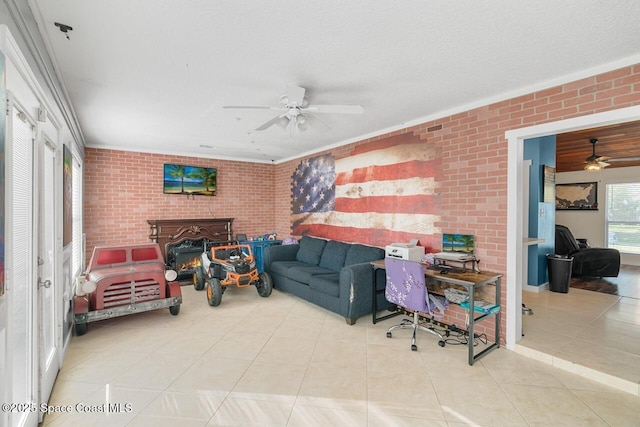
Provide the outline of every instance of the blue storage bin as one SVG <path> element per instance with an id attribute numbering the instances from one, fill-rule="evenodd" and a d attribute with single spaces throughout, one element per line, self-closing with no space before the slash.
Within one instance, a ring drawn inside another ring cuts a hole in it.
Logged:
<path id="1" fill-rule="evenodd" d="M 264 257 L 263 253 L 265 248 L 272 245 L 281 245 L 283 240 L 264 240 L 262 241 L 240 241 L 239 243 L 243 244 L 247 244 L 251 246 L 256 262 L 256 266 L 260 274 L 264 271 Z"/>

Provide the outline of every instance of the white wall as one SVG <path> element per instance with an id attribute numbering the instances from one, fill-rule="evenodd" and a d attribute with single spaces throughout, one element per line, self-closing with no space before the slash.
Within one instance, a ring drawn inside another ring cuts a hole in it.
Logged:
<path id="1" fill-rule="evenodd" d="M 556 211 L 556 223 L 569 227 L 576 238 L 587 238 L 591 247 L 605 247 L 606 238 L 605 217 L 606 185 L 611 183 L 636 182 L 640 181 L 640 167 L 629 167 L 625 168 L 606 168 L 599 172 L 588 172 L 584 171 L 556 173 L 556 184 L 568 183 L 589 182 L 598 182 L 597 200 L 600 208 L 596 211 Z M 623 264 L 632 265 L 640 265 L 640 255 L 628 254 L 621 254 L 621 260 Z"/>
<path id="2" fill-rule="evenodd" d="M 38 28 L 32 18 L 17 11 L 26 4 L 25 0 L 0 2 L 0 50 L 4 55 L 6 71 L 6 92 L 35 127 L 34 147 L 40 147 L 45 133 L 56 150 L 54 172 L 56 178 L 54 195 L 62 195 L 62 146 L 68 145 L 75 157 L 81 160 L 83 156 L 83 144 L 71 109 L 60 94 L 59 81 L 52 85 L 52 75 L 47 68 L 42 52 L 34 53 L 34 49 L 43 44 L 36 33 L 29 33 L 28 28 Z M 43 371 L 38 352 L 40 348 L 38 323 L 42 318 L 35 291 L 30 294 L 26 308 L 14 303 L 15 289 L 29 287 L 38 288 L 28 278 L 15 276 L 7 270 L 7 283 L 6 293 L 0 297 L 0 402 L 30 403 L 43 404 L 49 395 L 50 386 L 43 386 L 40 377 Z M 54 303 L 55 319 L 56 331 L 53 338 L 57 352 L 52 357 L 57 363 L 47 370 L 55 376 L 62 362 L 71 334 L 70 327 L 62 332 L 62 312 L 64 293 L 59 292 L 64 285 L 68 289 L 73 280 L 72 275 L 62 276 L 63 262 L 71 259 L 70 244 L 68 250 L 63 253 L 62 240 L 62 196 L 54 198 L 54 206 L 48 206 L 47 212 L 56 212 L 53 281 L 56 290 Z M 30 380 L 27 390 L 35 402 L 25 402 L 25 398 L 16 398 L 12 372 L 16 372 L 16 360 L 27 367 Z M 17 312 L 23 313 L 28 327 L 27 337 L 32 349 L 24 355 L 12 350 L 13 339 L 17 336 L 16 329 L 13 325 L 18 317 Z M 12 426 L 24 423 L 29 426 L 36 426 L 39 413 L 23 417 L 18 413 L 0 412 L 0 426 Z M 35 257 L 31 256 L 25 262 L 29 271 L 35 273 L 37 269 Z M 38 179 L 42 170 L 36 166 L 33 171 L 25 170 L 11 171 L 17 173 L 31 174 Z M 38 215 L 37 197 L 31 207 L 34 214 L 34 227 L 38 228 Z M 5 212 L 5 237 L 12 231 L 8 213 Z M 9 260 L 8 254 L 13 253 L 10 242 L 5 241 L 5 261 Z M 5 133 L 5 148 L 10 149 L 13 142 Z M 5 186 L 13 181 L 5 164 L 6 177 Z M 26 240 L 36 242 L 37 228 Z M 46 116 L 38 118 L 38 113 L 46 110 Z M 11 200 L 4 200 L 6 208 Z M 34 192 L 38 194 L 37 183 Z M 81 239 L 81 235 L 73 238 Z M 40 391 L 46 389 L 46 394 Z M 4 115 L 5 104 L 2 109 Z"/>

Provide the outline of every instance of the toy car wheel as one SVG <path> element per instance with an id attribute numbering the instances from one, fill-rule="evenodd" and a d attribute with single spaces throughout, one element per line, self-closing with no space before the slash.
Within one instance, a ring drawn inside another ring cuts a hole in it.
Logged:
<path id="1" fill-rule="evenodd" d="M 273 287 L 272 280 L 269 274 L 265 272 L 259 274 L 259 281 L 255 284 L 258 294 L 262 297 L 268 297 L 272 292 Z"/>
<path id="2" fill-rule="evenodd" d="M 84 335 L 87 331 L 88 325 L 87 323 L 76 323 L 74 326 L 76 336 L 80 336 Z"/>
<path id="3" fill-rule="evenodd" d="M 178 305 L 170 306 L 169 308 L 170 314 L 175 316 L 179 314 L 180 310 L 180 304 L 176 304 Z"/>
<path id="4" fill-rule="evenodd" d="M 203 290 L 205 285 L 205 272 L 203 268 L 204 267 L 198 266 L 193 274 L 193 282 L 195 290 Z"/>
<path id="5" fill-rule="evenodd" d="M 207 281 L 206 289 L 207 293 L 207 299 L 210 306 L 218 306 L 221 302 L 223 290 L 222 286 L 219 279 L 213 278 Z"/>

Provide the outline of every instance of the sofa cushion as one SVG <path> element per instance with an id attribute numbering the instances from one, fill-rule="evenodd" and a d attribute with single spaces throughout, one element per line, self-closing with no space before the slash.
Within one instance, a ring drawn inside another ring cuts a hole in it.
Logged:
<path id="1" fill-rule="evenodd" d="M 345 262 L 345 266 L 378 260 L 384 258 L 384 250 L 374 247 L 358 244 L 352 244 L 347 252 Z"/>
<path id="2" fill-rule="evenodd" d="M 326 240 L 321 239 L 307 236 L 303 236 L 300 241 L 300 246 L 298 251 L 296 255 L 296 260 L 304 262 L 310 264 L 318 265 L 324 248 L 327 242 Z"/>
<path id="3" fill-rule="evenodd" d="M 321 293 L 335 297 L 339 297 L 340 291 L 339 279 L 340 273 L 334 273 L 330 274 L 315 275 L 311 277 L 309 283 L 309 287 Z"/>
<path id="4" fill-rule="evenodd" d="M 298 266 L 310 266 L 310 264 L 303 263 L 299 261 L 290 260 L 292 261 L 275 261 L 271 263 L 270 270 L 272 273 L 277 274 L 284 276 L 287 276 L 290 268 Z"/>
<path id="5" fill-rule="evenodd" d="M 287 273 L 287 277 L 289 278 L 305 284 L 309 284 L 310 278 L 315 275 L 325 274 L 329 274 L 333 273 L 333 271 L 317 266 L 307 265 L 309 266 L 294 266 L 290 268 Z"/>
<path id="6" fill-rule="evenodd" d="M 351 244 L 349 244 L 342 242 L 330 240 L 327 243 L 323 251 L 319 264 L 319 266 L 338 272 L 344 265 L 347 252 Z"/>

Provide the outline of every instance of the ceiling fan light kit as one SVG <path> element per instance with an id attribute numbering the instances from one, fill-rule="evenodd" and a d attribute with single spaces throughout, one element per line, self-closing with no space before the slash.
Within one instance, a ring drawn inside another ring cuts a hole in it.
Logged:
<path id="1" fill-rule="evenodd" d="M 259 132 L 267 129 L 276 124 L 284 130 L 288 127 L 291 132 L 294 128 L 301 132 L 306 131 L 309 125 L 324 130 L 330 130 L 329 126 L 317 118 L 314 114 L 361 114 L 364 110 L 362 106 L 358 105 L 312 105 L 306 95 L 306 89 L 298 86 L 287 86 L 287 93 L 280 96 L 280 107 L 254 106 L 222 106 L 226 109 L 264 109 L 282 111 L 279 115 L 262 124 L 255 129 Z"/>
<path id="2" fill-rule="evenodd" d="M 609 158 L 605 156 L 598 156 L 595 151 L 595 146 L 599 140 L 594 138 L 593 138 L 589 141 L 592 145 L 592 155 L 585 159 L 585 165 L 584 170 L 588 172 L 596 172 L 600 171 L 609 165 L 609 163 L 606 163 L 605 160 L 609 160 Z"/>
<path id="3" fill-rule="evenodd" d="M 282 128 L 283 130 L 286 129 L 289 124 L 289 118 L 286 116 L 281 116 L 276 120 L 276 124 Z"/>
<path id="4" fill-rule="evenodd" d="M 597 172 L 603 169 L 603 167 L 597 162 L 590 162 L 592 163 L 587 163 L 585 167 L 584 168 L 585 171 L 590 172 Z"/>

